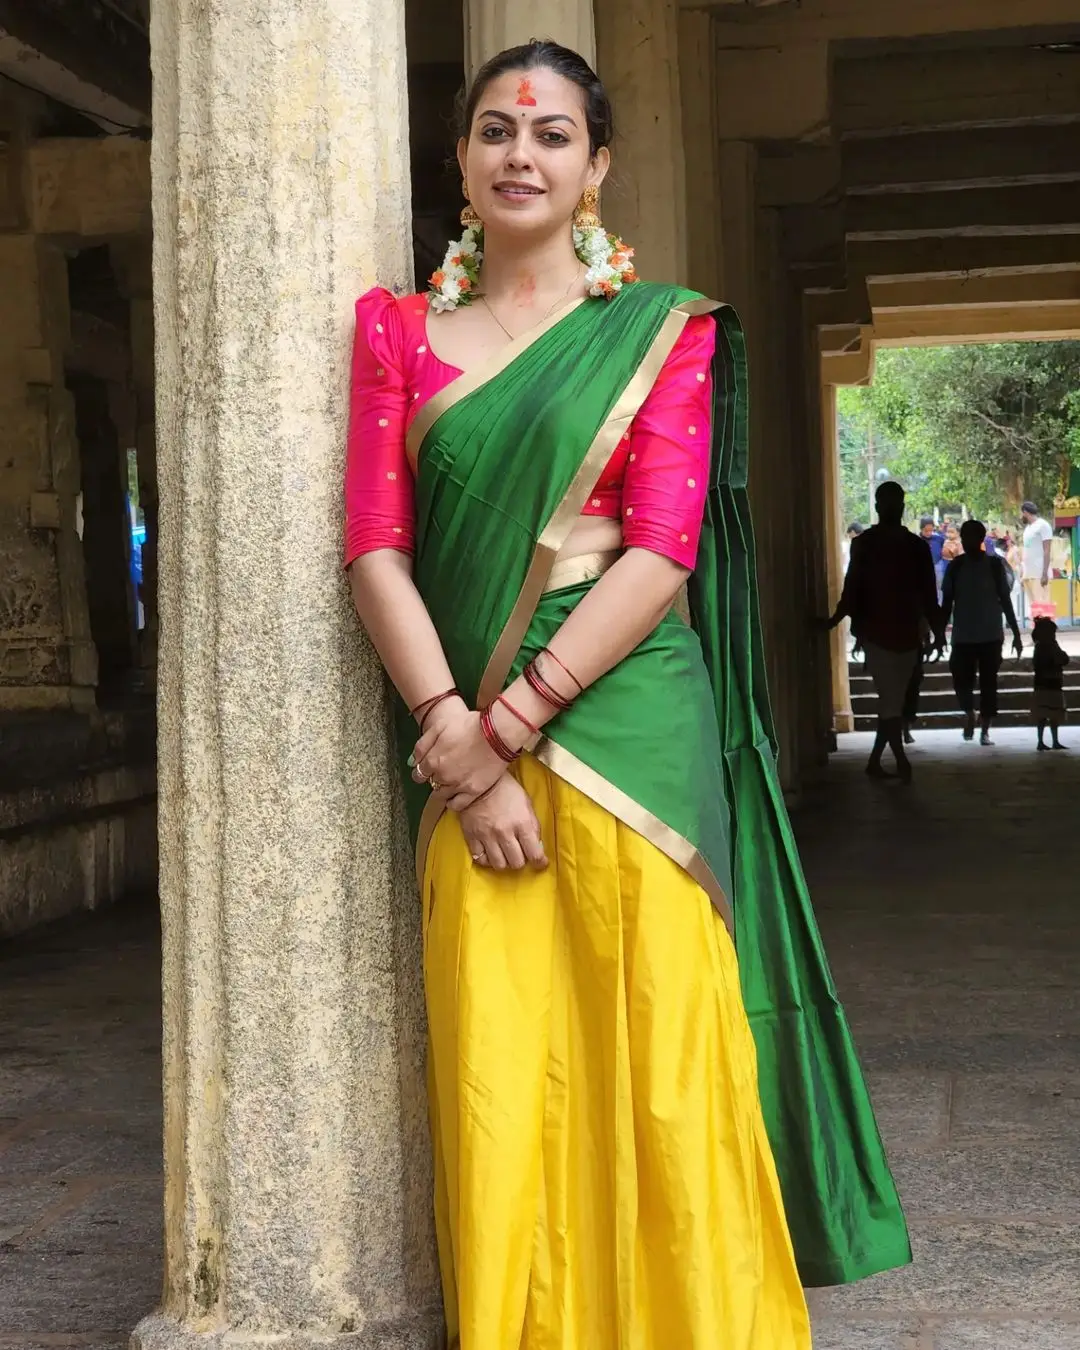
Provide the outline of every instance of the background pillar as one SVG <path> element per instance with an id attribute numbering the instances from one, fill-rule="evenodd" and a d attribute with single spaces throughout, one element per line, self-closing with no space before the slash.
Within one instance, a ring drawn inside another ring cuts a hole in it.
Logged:
<path id="1" fill-rule="evenodd" d="M 342 474 L 354 298 L 372 283 L 410 289 L 406 78 L 402 0 L 240 0 L 175 0 L 152 10 L 154 265 L 160 550 L 160 803 L 164 1010 L 166 1269 L 163 1309 L 136 1328 L 138 1347 L 272 1341 L 293 1350 L 345 1338 L 355 1350 L 434 1350 L 440 1335 L 424 1081 L 419 907 L 394 779 L 384 676 L 361 638 L 340 567 Z"/>
<path id="2" fill-rule="evenodd" d="M 484 62 L 504 49 L 526 43 L 533 39 L 551 39 L 578 52 L 591 64 L 595 65 L 595 37 L 592 0 L 464 0 L 467 77 L 472 78 Z"/>
<path id="3" fill-rule="evenodd" d="M 63 250 L 30 232 L 0 234 L 0 293 L 3 317 L 0 323 L 0 709 L 93 709 L 98 662 L 91 634 L 81 538 L 80 466 L 72 399 L 65 386 L 64 357 L 69 338 L 68 279 Z"/>
<path id="4" fill-rule="evenodd" d="M 826 531 L 826 563 L 828 582 L 827 607 L 830 614 L 839 602 L 844 580 L 842 545 L 846 524 L 842 516 L 839 464 L 836 386 L 822 381 L 821 406 L 822 434 L 824 453 Z M 834 731 L 849 732 L 855 730 L 848 673 L 847 626 L 845 622 L 832 631 L 829 642 Z"/>
<path id="5" fill-rule="evenodd" d="M 685 283 L 687 270 L 686 188 L 679 67 L 678 6 L 674 0 L 599 0 L 596 11 L 597 69 L 613 102 L 616 131 L 613 168 L 603 189 L 603 219 L 608 229 L 622 236 L 636 250 L 635 265 L 646 280 Z"/>

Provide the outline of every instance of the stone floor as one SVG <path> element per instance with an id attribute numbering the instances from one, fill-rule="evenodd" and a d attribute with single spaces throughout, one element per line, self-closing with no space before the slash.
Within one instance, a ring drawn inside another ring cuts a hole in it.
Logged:
<path id="1" fill-rule="evenodd" d="M 1003 732 L 994 750 L 962 745 L 952 732 L 921 737 L 914 788 L 869 784 L 860 771 L 865 741 L 847 737 L 823 787 L 799 813 L 797 823 L 840 990 L 850 1012 L 910 1219 L 917 1259 L 913 1267 L 848 1289 L 815 1293 L 815 1350 L 1080 1350 L 1080 732 L 1077 755 L 1033 755 L 1029 732 Z M 153 919 L 145 908 L 82 918 L 0 950 L 0 1350 L 120 1347 L 130 1326 L 155 1303 L 160 1285 L 160 1211 L 157 944 Z"/>
<path id="2" fill-rule="evenodd" d="M 844 737 L 825 791 L 798 814 L 799 834 L 837 984 L 851 1018 L 912 1230 L 915 1264 L 906 1270 L 813 1296 L 816 1350 L 1080 1350 L 1080 732 L 1073 731 L 1076 755 L 1033 754 L 1033 731 L 1002 731 L 993 750 L 964 744 L 955 731 L 919 735 L 914 788 L 869 783 L 860 771 L 869 738 Z"/>

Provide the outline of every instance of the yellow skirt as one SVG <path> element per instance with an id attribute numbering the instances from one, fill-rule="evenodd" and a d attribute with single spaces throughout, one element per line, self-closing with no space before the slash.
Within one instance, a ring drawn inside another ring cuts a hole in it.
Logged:
<path id="1" fill-rule="evenodd" d="M 546 871 L 497 872 L 474 866 L 455 814 L 441 819 L 429 849 L 425 882 L 425 955 L 438 1237 L 450 1347 L 474 1350 L 810 1350 L 809 1325 L 758 1097 L 755 1050 L 742 1003 L 733 943 L 703 890 L 663 853 L 529 756 L 514 767 L 537 811 L 550 864 Z"/>

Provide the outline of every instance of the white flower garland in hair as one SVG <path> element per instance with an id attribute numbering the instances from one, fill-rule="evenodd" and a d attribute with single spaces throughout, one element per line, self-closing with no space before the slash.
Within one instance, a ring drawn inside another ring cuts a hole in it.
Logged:
<path id="1" fill-rule="evenodd" d="M 471 304 L 476 295 L 483 256 L 483 226 L 469 226 L 459 240 L 450 242 L 442 265 L 429 279 L 428 304 L 437 313 L 456 310 L 457 306 Z M 576 255 L 587 267 L 585 282 L 589 296 L 611 298 L 624 286 L 638 279 L 632 262 L 634 250 L 599 226 L 584 228 L 573 226 L 573 239 Z"/>

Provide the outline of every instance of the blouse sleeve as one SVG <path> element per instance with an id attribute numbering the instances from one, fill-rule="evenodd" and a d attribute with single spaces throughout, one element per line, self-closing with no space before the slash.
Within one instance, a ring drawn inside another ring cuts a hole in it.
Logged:
<path id="1" fill-rule="evenodd" d="M 393 297 L 387 290 L 373 289 L 358 300 L 351 372 L 350 410 L 345 479 L 345 567 L 364 554 L 387 547 L 411 554 L 414 549 L 414 486 L 405 448 L 407 390 L 402 359 L 403 341 L 400 317 Z"/>
<path id="2" fill-rule="evenodd" d="M 631 425 L 629 454 L 623 486 L 623 534 L 625 547 L 640 547 L 659 553 L 692 570 L 695 566 L 710 468 L 712 392 L 711 364 L 715 345 L 715 323 L 709 315 L 690 318 Z"/>

